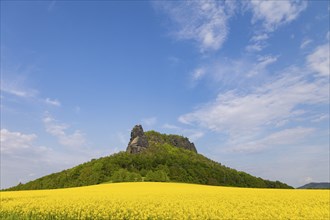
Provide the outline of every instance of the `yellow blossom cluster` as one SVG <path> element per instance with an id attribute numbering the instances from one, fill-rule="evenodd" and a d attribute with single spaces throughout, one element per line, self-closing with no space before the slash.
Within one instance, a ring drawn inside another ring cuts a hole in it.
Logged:
<path id="1" fill-rule="evenodd" d="M 260 189 L 225 187 L 175 183 L 161 183 L 141 182 L 139 183 L 126 183 L 104 184 L 84 187 L 50 190 L 16 191 L 10 192 L 0 192 L 1 204 L 0 219 L 139 219 L 228 219 L 330 219 L 330 190 L 304 190 L 282 189 Z"/>

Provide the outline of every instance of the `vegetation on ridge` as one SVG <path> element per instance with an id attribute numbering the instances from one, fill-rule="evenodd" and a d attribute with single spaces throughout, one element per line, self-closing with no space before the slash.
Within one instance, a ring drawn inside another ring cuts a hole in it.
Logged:
<path id="1" fill-rule="evenodd" d="M 169 181 L 213 185 L 264 188 L 292 188 L 292 187 L 278 181 L 270 181 L 255 177 L 249 174 L 232 169 L 220 164 L 192 151 L 176 147 L 168 143 L 169 136 L 153 131 L 145 133 L 150 141 L 148 148 L 138 154 L 131 154 L 124 152 L 120 152 L 113 155 L 92 160 L 67 170 L 49 175 L 24 184 L 20 184 L 8 190 L 12 190 L 51 189 L 91 185 L 107 182 L 127 182 L 144 181 L 165 182 Z"/>

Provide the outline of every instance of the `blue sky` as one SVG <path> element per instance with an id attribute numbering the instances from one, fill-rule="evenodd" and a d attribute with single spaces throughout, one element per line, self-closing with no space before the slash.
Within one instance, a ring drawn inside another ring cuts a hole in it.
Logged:
<path id="1" fill-rule="evenodd" d="M 126 149 L 131 129 L 135 124 L 142 124 L 145 129 L 188 136 L 195 144 L 199 152 L 230 167 L 267 179 L 283 181 L 296 187 L 312 181 L 329 181 L 329 3 L 325 1 L 181 1 L 122 1 L 1 1 L 1 189 L 65 169 L 86 161 Z"/>

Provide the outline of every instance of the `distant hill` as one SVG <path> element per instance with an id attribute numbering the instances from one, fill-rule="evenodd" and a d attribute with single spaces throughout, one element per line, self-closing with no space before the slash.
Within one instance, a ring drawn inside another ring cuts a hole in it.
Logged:
<path id="1" fill-rule="evenodd" d="M 128 145 L 126 152 L 121 152 L 105 157 L 95 159 L 72 168 L 48 175 L 24 184 L 20 184 L 6 190 L 19 190 L 48 189 L 72 187 L 91 185 L 107 182 L 125 182 L 144 181 L 167 182 L 178 182 L 225 186 L 249 187 L 262 188 L 293 188 L 283 182 L 266 180 L 225 166 L 220 163 L 213 161 L 198 153 L 194 145 L 187 138 L 177 135 L 171 135 L 161 134 L 155 131 L 143 132 L 142 127 L 137 126 L 132 130 L 130 143 Z"/>
<path id="2" fill-rule="evenodd" d="M 313 182 L 306 184 L 300 187 L 297 188 L 299 189 L 330 189 L 330 183 L 328 182 L 324 182 L 318 183 Z"/>

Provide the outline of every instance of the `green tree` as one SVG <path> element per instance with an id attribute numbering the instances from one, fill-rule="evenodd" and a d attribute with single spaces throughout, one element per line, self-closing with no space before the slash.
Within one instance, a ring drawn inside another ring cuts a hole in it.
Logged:
<path id="1" fill-rule="evenodd" d="M 168 182 L 170 180 L 167 174 L 164 170 L 158 170 L 154 171 L 148 171 L 147 175 L 146 173 L 146 177 L 145 179 L 146 181 L 163 182 Z"/>

